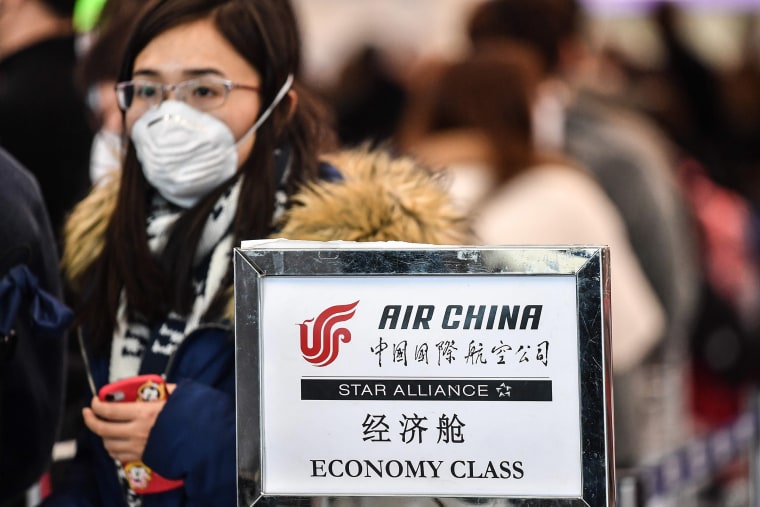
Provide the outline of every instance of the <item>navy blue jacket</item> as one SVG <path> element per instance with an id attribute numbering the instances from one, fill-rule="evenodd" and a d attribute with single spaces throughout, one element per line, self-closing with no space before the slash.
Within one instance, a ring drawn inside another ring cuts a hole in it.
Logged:
<path id="1" fill-rule="evenodd" d="M 184 479 L 184 487 L 166 492 L 141 496 L 144 507 L 179 507 L 208 506 L 231 507 L 236 506 L 235 416 L 234 389 L 234 344 L 232 326 L 220 325 L 203 326 L 189 334 L 176 352 L 167 375 L 167 382 L 176 383 L 177 387 L 160 413 L 152 430 L 143 455 L 143 463 L 167 479 Z M 43 507 L 58 506 L 103 506 L 124 507 L 126 504 L 113 459 L 107 454 L 100 437 L 85 428 L 78 442 L 78 448 L 66 491 L 56 492 L 43 503 Z M 97 389 L 108 382 L 108 359 L 92 360 L 93 375 Z"/>

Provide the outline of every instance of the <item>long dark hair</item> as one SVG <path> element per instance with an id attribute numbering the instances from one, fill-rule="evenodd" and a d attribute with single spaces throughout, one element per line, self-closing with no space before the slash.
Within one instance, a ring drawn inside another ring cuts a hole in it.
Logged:
<path id="1" fill-rule="evenodd" d="M 333 148 L 334 137 L 326 121 L 325 111 L 310 92 L 299 84 L 300 42 L 295 15 L 289 2 L 281 0 L 163 0 L 149 8 L 137 23 L 126 48 L 119 81 L 131 80 L 136 57 L 153 39 L 171 28 L 201 19 L 212 18 L 217 29 L 231 44 L 262 76 L 261 109 L 271 102 L 290 74 L 297 76 L 293 89 L 298 93 L 298 104 L 293 112 L 289 96 L 275 108 L 271 116 L 257 131 L 255 144 L 251 154 L 241 167 L 243 178 L 239 202 L 233 226 L 234 244 L 246 239 L 262 238 L 271 233 L 276 185 L 274 150 L 287 149 L 292 156 L 287 187 L 289 192 L 316 175 L 319 154 Z M 127 146 L 117 203 L 107 229 L 103 252 L 85 273 L 79 285 L 84 288 L 80 316 L 81 323 L 92 333 L 97 353 L 107 353 L 113 333 L 122 290 L 126 293 L 129 317 L 139 316 L 155 325 L 171 311 L 187 314 L 191 310 L 194 297 L 192 281 L 194 255 L 207 219 L 215 203 L 229 185 L 223 185 L 181 216 L 174 226 L 162 255 L 157 257 L 149 251 L 146 232 L 147 205 L 152 191 L 142 172 L 132 141 Z M 232 282 L 232 267 L 230 263 L 225 279 L 205 317 L 210 319 L 222 317 L 227 300 L 226 293 Z"/>

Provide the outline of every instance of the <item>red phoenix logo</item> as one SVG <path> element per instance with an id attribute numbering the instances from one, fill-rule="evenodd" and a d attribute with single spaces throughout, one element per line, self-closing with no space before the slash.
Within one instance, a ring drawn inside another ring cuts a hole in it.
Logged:
<path id="1" fill-rule="evenodd" d="M 339 342 L 348 343 L 351 339 L 351 332 L 345 327 L 333 329 L 338 323 L 344 322 L 352 318 L 359 301 L 349 304 L 332 306 L 320 313 L 318 317 L 307 320 L 300 324 L 300 338 L 301 350 L 306 361 L 316 366 L 322 367 L 330 364 L 337 358 Z M 309 324 L 315 320 L 312 330 L 311 337 L 309 337 Z"/>

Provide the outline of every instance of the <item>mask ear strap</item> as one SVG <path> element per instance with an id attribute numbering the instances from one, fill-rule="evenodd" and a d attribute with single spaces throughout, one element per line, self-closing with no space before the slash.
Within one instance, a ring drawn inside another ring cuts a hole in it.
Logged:
<path id="1" fill-rule="evenodd" d="M 275 175 L 278 188 L 284 185 L 290 173 L 292 158 L 292 150 L 289 145 L 285 145 L 274 150 L 275 168 Z"/>
<path id="2" fill-rule="evenodd" d="M 271 114 L 276 106 L 279 104 L 286 95 L 290 89 L 294 80 L 293 74 L 291 72 L 288 76 L 285 82 L 269 106 L 260 116 L 251 128 L 237 141 L 236 145 L 238 145 L 251 135 L 257 131 L 257 130 Z"/>

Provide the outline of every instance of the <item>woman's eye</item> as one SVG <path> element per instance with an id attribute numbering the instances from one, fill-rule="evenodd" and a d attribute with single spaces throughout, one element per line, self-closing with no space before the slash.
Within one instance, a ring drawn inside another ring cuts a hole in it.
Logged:
<path id="1" fill-rule="evenodd" d="M 218 91 L 214 88 L 209 86 L 203 85 L 198 85 L 193 90 L 193 96 L 200 98 L 207 98 L 214 97 L 218 95 Z"/>
<path id="2" fill-rule="evenodd" d="M 158 94 L 158 89 L 156 86 L 152 85 L 141 84 L 136 86 L 135 91 L 136 96 L 148 99 L 154 97 Z"/>

